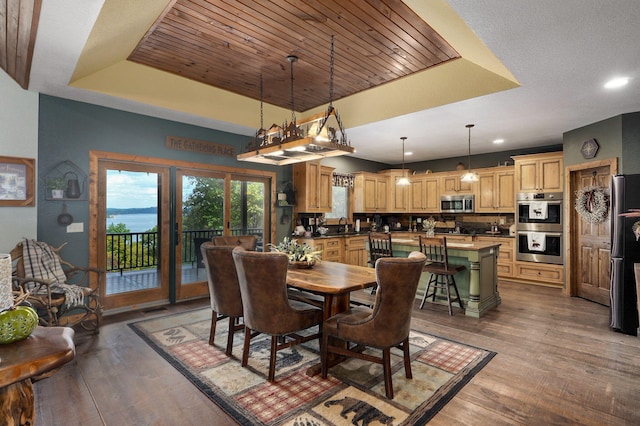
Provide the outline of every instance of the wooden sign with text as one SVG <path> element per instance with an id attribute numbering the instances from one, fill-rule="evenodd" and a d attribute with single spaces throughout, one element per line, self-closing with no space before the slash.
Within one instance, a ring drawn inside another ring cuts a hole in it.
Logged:
<path id="1" fill-rule="evenodd" d="M 166 147 L 170 149 L 200 153 L 214 155 L 236 157 L 236 148 L 232 146 L 210 142 L 193 139 L 177 137 L 175 136 L 167 136 L 166 141 Z"/>

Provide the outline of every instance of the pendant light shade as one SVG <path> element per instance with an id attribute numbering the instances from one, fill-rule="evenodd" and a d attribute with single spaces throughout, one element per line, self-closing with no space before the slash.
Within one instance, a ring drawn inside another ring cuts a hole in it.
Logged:
<path id="1" fill-rule="evenodd" d="M 402 143 L 402 177 L 397 181 L 397 185 L 400 186 L 406 186 L 410 185 L 410 181 L 406 175 L 405 168 L 405 141 L 408 137 L 401 137 Z"/>
<path id="2" fill-rule="evenodd" d="M 461 176 L 461 181 L 469 183 L 476 182 L 479 180 L 477 173 L 473 172 L 471 168 L 471 150 L 470 146 L 471 146 L 470 138 L 471 132 L 471 128 L 474 127 L 474 124 L 468 124 L 464 127 L 468 127 L 468 171 Z"/>

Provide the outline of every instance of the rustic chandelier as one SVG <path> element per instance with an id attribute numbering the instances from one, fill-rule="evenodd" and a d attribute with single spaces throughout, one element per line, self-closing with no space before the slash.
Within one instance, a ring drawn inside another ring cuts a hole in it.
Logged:
<path id="1" fill-rule="evenodd" d="M 262 78 L 260 87 L 261 109 L 260 127 L 255 137 L 248 145 L 245 151 L 237 156 L 237 160 L 277 165 L 283 165 L 354 153 L 355 149 L 350 145 L 340 118 L 333 104 L 334 56 L 334 41 L 331 35 L 330 66 L 329 93 L 329 104 L 326 112 L 302 120 L 298 122 L 295 115 L 294 96 L 294 83 L 293 64 L 299 60 L 297 56 L 291 55 L 285 57 L 290 64 L 291 96 L 291 123 L 286 122 L 281 126 L 273 126 L 266 131 L 263 127 L 262 88 Z"/>

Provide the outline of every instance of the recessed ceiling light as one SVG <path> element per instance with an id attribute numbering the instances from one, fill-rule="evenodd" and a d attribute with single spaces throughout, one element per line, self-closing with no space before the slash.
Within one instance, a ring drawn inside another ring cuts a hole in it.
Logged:
<path id="1" fill-rule="evenodd" d="M 410 152 L 405 152 L 405 155 L 408 156 L 412 155 L 414 153 Z"/>
<path id="2" fill-rule="evenodd" d="M 496 139 L 492 142 L 495 144 L 502 144 L 504 141 L 504 139 Z"/>
<path id="3" fill-rule="evenodd" d="M 604 87 L 608 89 L 618 88 L 624 86 L 629 82 L 629 78 L 627 77 L 617 77 L 610 80 L 606 83 L 605 83 Z"/>

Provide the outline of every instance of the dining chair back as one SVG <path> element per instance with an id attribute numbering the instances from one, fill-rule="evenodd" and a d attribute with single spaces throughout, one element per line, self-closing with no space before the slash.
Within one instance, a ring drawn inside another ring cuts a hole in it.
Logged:
<path id="1" fill-rule="evenodd" d="M 377 259 L 385 257 L 393 257 L 392 242 L 392 238 L 390 233 L 375 233 L 371 232 L 368 234 L 369 246 L 369 263 L 371 267 L 375 267 Z"/>
<path id="2" fill-rule="evenodd" d="M 386 397 L 393 400 L 393 390 L 391 374 L 390 353 L 391 348 L 397 347 L 403 351 L 405 374 L 407 378 L 412 379 L 408 339 L 411 323 L 411 315 L 416 291 L 426 259 L 422 253 L 414 251 L 406 258 L 381 258 L 376 263 L 376 279 L 378 286 L 374 308 L 358 306 L 328 318 L 323 324 L 323 335 L 321 347 L 321 373 L 323 378 L 327 378 L 329 353 L 358 358 L 383 365 Z M 382 353 L 381 357 L 377 357 L 367 352 L 362 351 L 362 346 L 381 349 Z M 340 342 L 345 342 L 346 346 Z"/>
<path id="3" fill-rule="evenodd" d="M 240 235 L 238 236 L 218 236 L 212 237 L 211 241 L 214 245 L 219 246 L 242 246 L 245 250 L 252 251 L 256 251 L 257 241 L 257 237 L 254 235 Z"/>
<path id="4" fill-rule="evenodd" d="M 419 236 L 420 251 L 427 257 L 427 262 L 424 271 L 431 273 L 419 308 L 422 309 L 426 301 L 430 296 L 434 302 L 437 297 L 446 299 L 448 306 L 449 315 L 453 315 L 452 304 L 457 301 L 460 307 L 464 311 L 463 303 L 458 290 L 455 280 L 454 275 L 467 268 L 463 265 L 453 265 L 449 263 L 446 237 L 431 237 L 425 238 Z M 451 298 L 451 287 L 455 292 L 455 298 Z"/>
<path id="5" fill-rule="evenodd" d="M 217 322 L 228 317 L 229 324 L 225 355 L 230 356 L 232 352 L 234 333 L 243 329 L 244 325 L 239 323 L 243 313 L 243 309 L 238 279 L 232 254 L 234 246 L 216 246 L 211 242 L 204 242 L 200 247 L 200 249 L 206 270 L 212 314 L 209 344 L 213 346 L 214 342 Z"/>
<path id="6" fill-rule="evenodd" d="M 248 361 L 251 338 L 260 333 L 271 335 L 271 346 L 268 379 L 272 383 L 275 378 L 276 351 L 320 337 L 320 327 L 323 317 L 322 310 L 302 302 L 289 300 L 286 281 L 289 259 L 285 253 L 273 252 L 256 252 L 246 251 L 241 247 L 237 247 L 232 251 L 237 272 L 243 306 L 245 327 L 245 339 L 242 362 L 242 366 L 246 366 Z M 312 333 L 297 333 L 315 326 L 319 326 L 318 332 Z"/>

